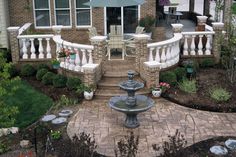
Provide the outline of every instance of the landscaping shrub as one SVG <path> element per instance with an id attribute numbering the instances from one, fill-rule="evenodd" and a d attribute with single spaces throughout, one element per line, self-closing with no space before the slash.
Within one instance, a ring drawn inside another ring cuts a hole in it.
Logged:
<path id="1" fill-rule="evenodd" d="M 52 85 L 53 84 L 53 80 L 55 76 L 55 74 L 51 72 L 47 72 L 42 78 L 42 83 L 46 85 Z"/>
<path id="2" fill-rule="evenodd" d="M 62 88 L 66 86 L 67 78 L 65 76 L 58 74 L 59 75 L 55 75 L 55 77 L 53 79 L 53 86 L 57 88 Z"/>
<path id="3" fill-rule="evenodd" d="M 49 66 L 46 64 L 39 64 L 37 67 L 37 71 L 41 69 L 45 69 L 49 70 Z"/>
<path id="4" fill-rule="evenodd" d="M 28 64 L 24 65 L 23 65 L 21 69 L 20 74 L 23 76 L 31 76 L 35 75 L 36 70 L 35 69 L 32 65 Z"/>
<path id="5" fill-rule="evenodd" d="M 77 104 L 79 102 L 77 100 L 69 98 L 64 95 L 62 95 L 58 101 L 54 103 L 54 108 L 57 109 L 63 107 L 68 107 L 68 106 Z"/>
<path id="6" fill-rule="evenodd" d="M 6 63 L 3 67 L 2 72 L 3 75 L 6 75 L 3 77 L 11 78 L 16 77 L 18 74 L 17 70 L 14 64 L 10 63 Z"/>
<path id="7" fill-rule="evenodd" d="M 218 88 L 214 88 L 210 90 L 210 97 L 217 102 L 224 102 L 228 101 L 231 97 L 231 93 L 230 93 L 226 90 L 220 87 L 216 87 Z"/>
<path id="8" fill-rule="evenodd" d="M 48 70 L 43 68 L 43 69 L 38 70 L 36 74 L 36 79 L 41 81 L 43 76 L 48 72 Z"/>
<path id="9" fill-rule="evenodd" d="M 69 90 L 73 90 L 77 88 L 77 85 L 78 87 L 81 83 L 81 80 L 78 78 L 72 77 L 68 77 L 66 84 L 66 85 Z"/>
<path id="10" fill-rule="evenodd" d="M 201 61 L 199 66 L 202 68 L 205 68 L 212 67 L 216 64 L 215 63 L 214 59 L 210 58 L 205 58 L 207 59 L 204 59 Z"/>
<path id="11" fill-rule="evenodd" d="M 160 75 L 160 81 L 163 82 L 169 83 L 169 84 L 174 86 L 175 85 L 177 84 L 177 79 L 176 74 L 172 71 L 168 71 L 166 72 L 162 72 Z"/>
<path id="12" fill-rule="evenodd" d="M 174 71 L 175 75 L 176 73 L 177 81 L 182 81 L 185 77 L 186 79 L 186 69 L 182 67 L 177 67 Z"/>
<path id="13" fill-rule="evenodd" d="M 190 93 L 196 93 L 197 89 L 196 85 L 196 81 L 194 80 L 190 80 L 184 79 L 183 81 L 178 84 L 179 89 L 185 92 Z"/>

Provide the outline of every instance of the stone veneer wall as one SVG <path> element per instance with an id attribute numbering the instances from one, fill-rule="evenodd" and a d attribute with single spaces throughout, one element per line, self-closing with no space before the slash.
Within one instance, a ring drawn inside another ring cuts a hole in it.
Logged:
<path id="1" fill-rule="evenodd" d="M 28 22 L 33 23 L 34 23 L 33 7 L 33 0 L 10 0 L 9 2 L 9 6 L 10 26 L 21 26 Z M 69 28 L 62 30 L 61 35 L 62 33 L 62 38 L 68 41 L 77 43 L 86 44 L 90 43 L 88 37 L 88 29 L 86 28 L 76 28 L 75 17 L 75 1 L 71 0 L 71 4 L 72 28 Z M 103 35 L 104 33 L 104 8 L 92 8 L 92 25 L 96 27 L 99 34 Z M 141 7 L 141 18 L 146 16 L 147 15 L 153 15 L 155 18 L 156 12 L 156 4 L 155 0 L 146 0 L 146 4 L 145 2 Z M 53 25 L 55 25 L 54 12 L 54 0 L 50 0 L 51 23 Z M 39 32 L 48 33 L 52 33 L 52 29 L 38 29 L 35 31 Z"/>

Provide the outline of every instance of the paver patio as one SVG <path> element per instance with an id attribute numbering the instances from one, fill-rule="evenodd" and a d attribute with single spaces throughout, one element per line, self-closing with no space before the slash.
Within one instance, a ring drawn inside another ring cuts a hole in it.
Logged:
<path id="1" fill-rule="evenodd" d="M 191 109 L 184 107 L 178 105 L 161 98 L 162 99 L 156 99 L 156 105 L 149 111 L 139 114 L 140 126 L 139 128 L 133 130 L 135 134 L 140 136 L 139 149 L 138 156 L 144 157 L 154 156 L 155 154 L 152 149 L 152 144 L 162 144 L 163 140 L 167 140 L 169 134 L 173 135 L 178 128 L 185 136 L 188 142 L 188 145 L 215 136 L 233 136 L 236 132 L 236 113 L 221 113 L 209 112 Z M 108 107 L 108 100 L 102 100 L 96 99 L 92 101 L 84 101 L 78 111 L 71 120 L 68 125 L 67 132 L 70 137 L 83 131 L 90 134 L 94 134 L 95 139 L 98 146 L 97 151 L 102 154 L 110 156 L 114 156 L 114 147 L 115 143 L 128 134 L 129 129 L 128 129 L 123 126 L 124 116 L 123 114 L 112 110 Z"/>

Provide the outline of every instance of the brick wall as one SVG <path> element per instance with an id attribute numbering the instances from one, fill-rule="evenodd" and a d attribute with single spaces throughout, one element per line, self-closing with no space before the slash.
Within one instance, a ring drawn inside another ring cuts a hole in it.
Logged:
<path id="1" fill-rule="evenodd" d="M 10 0 L 9 2 L 10 18 L 10 26 L 21 26 L 26 23 L 29 22 L 34 23 L 33 6 L 33 0 Z M 79 28 L 81 29 L 76 28 L 75 13 L 75 7 L 74 0 L 71 0 L 71 2 L 72 28 L 62 30 L 62 38 L 71 42 L 81 43 L 84 44 L 88 44 L 90 43 L 88 39 L 88 30 L 85 28 Z M 96 27 L 97 29 L 99 34 L 104 34 L 104 8 L 93 8 L 92 11 L 92 25 Z M 156 4 L 155 0 L 146 0 L 146 3 L 141 6 L 141 17 L 143 17 L 147 15 L 151 15 L 155 16 L 156 12 L 155 8 Z M 54 12 L 54 0 L 50 0 L 51 6 L 51 21 L 52 25 L 55 25 Z M 53 32 L 49 29 L 38 29 L 37 32 L 49 33 Z"/>

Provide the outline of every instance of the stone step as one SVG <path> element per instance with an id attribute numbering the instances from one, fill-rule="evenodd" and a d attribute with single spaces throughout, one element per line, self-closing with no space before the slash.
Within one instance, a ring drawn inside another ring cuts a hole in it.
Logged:
<path id="1" fill-rule="evenodd" d="M 113 89 L 115 90 L 107 89 L 97 89 L 95 93 L 95 98 L 100 99 L 105 99 L 115 96 L 127 95 L 127 92 L 123 90 L 119 89 Z M 144 88 L 139 90 L 134 94 L 139 95 L 146 95 L 150 93 L 150 90 L 146 88 Z"/>
<path id="2" fill-rule="evenodd" d="M 132 69 L 128 69 L 126 70 L 121 71 L 117 70 L 109 71 L 105 71 L 104 76 L 105 77 L 120 78 L 121 78 L 124 77 L 122 78 L 126 77 L 127 79 L 127 74 L 129 70 L 133 70 Z M 137 77 L 139 75 L 136 71 L 135 74 Z"/>

